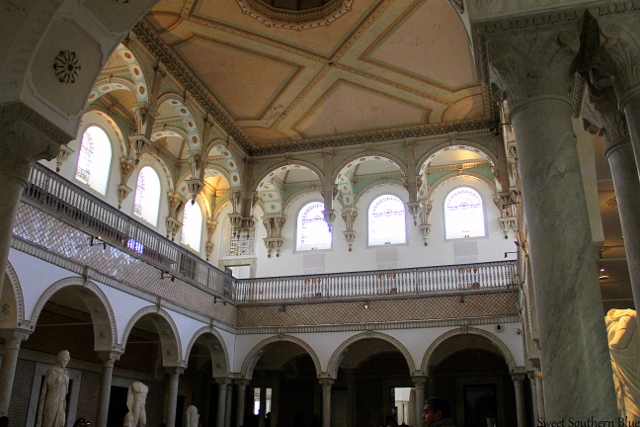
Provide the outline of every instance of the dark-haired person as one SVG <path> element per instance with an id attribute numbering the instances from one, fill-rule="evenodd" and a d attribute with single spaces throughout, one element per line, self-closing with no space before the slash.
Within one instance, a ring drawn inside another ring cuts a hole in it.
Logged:
<path id="1" fill-rule="evenodd" d="M 451 410 L 449 404 L 445 399 L 438 397 L 431 397 L 425 401 L 422 417 L 426 427 L 456 427 L 451 417 Z"/>

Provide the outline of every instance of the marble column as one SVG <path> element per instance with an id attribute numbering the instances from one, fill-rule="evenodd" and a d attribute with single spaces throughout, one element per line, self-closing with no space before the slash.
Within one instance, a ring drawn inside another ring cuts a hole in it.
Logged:
<path id="1" fill-rule="evenodd" d="M 260 399 L 259 420 L 259 427 L 265 427 L 266 404 L 266 387 L 265 383 L 263 383 L 260 388 Z"/>
<path id="2" fill-rule="evenodd" d="M 225 416 L 225 427 L 231 427 L 232 410 L 233 390 L 233 385 L 231 382 L 227 387 L 226 394 L 225 403 L 226 401 Z"/>
<path id="3" fill-rule="evenodd" d="M 412 380 L 415 386 L 415 412 L 416 422 L 421 423 L 425 399 L 424 387 L 426 382 L 426 377 L 420 376 L 413 376 Z"/>
<path id="4" fill-rule="evenodd" d="M 356 395 L 356 389 L 355 370 L 353 369 L 346 370 L 347 376 L 347 427 L 356 427 Z"/>
<path id="5" fill-rule="evenodd" d="M 117 353 L 104 351 L 105 352 L 98 352 L 98 358 L 103 362 L 102 369 L 101 367 L 102 373 L 98 406 L 98 410 L 96 422 L 97 427 L 107 427 L 108 413 L 110 399 L 113 370 L 115 362 L 119 360 L 120 354 Z"/>
<path id="6" fill-rule="evenodd" d="M 585 112 L 583 107 L 583 120 L 589 121 L 591 125 L 602 128 L 605 133 L 605 156 L 609 162 L 624 239 L 624 243 L 635 306 L 640 308 L 640 196 L 640 181 L 628 130 L 626 117 L 618 108 L 616 96 L 612 87 L 598 88 L 591 82 L 588 97 L 592 111 Z M 590 112 L 595 117 L 588 117 Z M 639 110 L 634 114 L 640 114 Z"/>
<path id="7" fill-rule="evenodd" d="M 514 384 L 516 403 L 517 427 L 526 427 L 527 423 L 526 422 L 525 410 L 524 393 L 523 386 L 524 374 L 512 374 L 512 377 Z"/>
<path id="8" fill-rule="evenodd" d="M 175 427 L 177 404 L 179 377 L 184 371 L 185 370 L 182 368 L 173 367 L 164 369 L 169 375 L 166 401 L 167 403 L 165 418 L 166 422 L 166 427 Z"/>
<path id="9" fill-rule="evenodd" d="M 73 138 L 49 123 L 34 111 L 22 104 L 7 104 L 0 107 L 0 183 L 0 201 L 0 266 L 0 294 L 4 280 L 15 217 L 22 194 L 27 185 L 31 166 L 36 161 L 42 159 L 50 160 L 56 157 L 61 144 L 69 142 Z"/>
<path id="10" fill-rule="evenodd" d="M 535 372 L 536 396 L 536 403 L 537 409 L 539 416 L 544 420 L 546 419 L 545 412 L 544 396 L 543 379 L 543 374 L 539 370 Z"/>
<path id="11" fill-rule="evenodd" d="M 322 388 L 322 427 L 331 427 L 331 390 L 334 380 L 332 379 L 320 379 L 319 382 Z"/>
<path id="12" fill-rule="evenodd" d="M 246 397 L 246 387 L 249 381 L 245 380 L 236 380 L 237 390 L 237 397 L 236 420 L 236 427 L 242 427 L 244 424 L 245 407 Z"/>
<path id="13" fill-rule="evenodd" d="M 488 36 L 489 57 L 499 82 L 506 91 L 511 107 L 510 112 L 516 138 L 523 195 L 523 205 L 529 232 L 529 251 L 539 323 L 541 364 L 545 372 L 545 398 L 547 420 L 569 419 L 617 420 L 616 402 L 603 315 L 602 302 L 597 276 L 597 259 L 593 246 L 586 201 L 572 124 L 572 107 L 568 100 L 567 90 L 570 86 L 569 70 L 579 47 L 579 26 L 575 23 L 505 32 L 498 31 Z"/>
<path id="14" fill-rule="evenodd" d="M 535 372 L 527 372 L 527 376 L 529 380 L 531 393 L 531 400 L 533 412 L 533 421 L 532 425 L 536 425 L 540 416 L 541 416 L 538 410 L 537 401 L 537 389 L 536 385 Z"/>
<path id="15" fill-rule="evenodd" d="M 0 416 L 8 416 L 12 391 L 20 346 L 22 341 L 28 338 L 30 332 L 13 329 L 4 329 L 0 331 L 0 336 L 5 340 L 4 353 L 0 370 Z"/>
<path id="16" fill-rule="evenodd" d="M 270 424 L 272 427 L 277 426 L 279 421 L 280 415 L 280 385 L 282 374 L 278 373 L 273 375 L 272 382 L 271 408 Z"/>
<path id="17" fill-rule="evenodd" d="M 217 414 L 217 418 L 216 427 L 224 427 L 225 419 L 226 400 L 227 392 L 227 387 L 231 380 L 224 378 L 220 378 L 215 381 L 218 385 L 218 397 Z"/>

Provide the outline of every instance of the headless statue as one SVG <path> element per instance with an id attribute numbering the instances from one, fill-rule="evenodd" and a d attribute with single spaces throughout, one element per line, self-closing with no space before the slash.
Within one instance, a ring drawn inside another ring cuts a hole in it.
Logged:
<path id="1" fill-rule="evenodd" d="M 627 421 L 640 421 L 640 359 L 640 338 L 635 310 L 629 310 L 611 309 L 605 317 L 615 387 L 618 400 L 618 406 L 621 417 L 627 417 Z"/>
<path id="2" fill-rule="evenodd" d="M 199 418 L 200 416 L 197 409 L 194 405 L 190 405 L 187 409 L 186 411 L 187 421 L 187 427 L 198 427 L 199 425 Z"/>
<path id="3" fill-rule="evenodd" d="M 124 427 L 146 427 L 146 415 L 145 406 L 148 389 L 146 385 L 140 382 L 134 382 L 128 387 L 127 406 L 129 411 L 125 416 L 124 423 Z"/>
<path id="4" fill-rule="evenodd" d="M 69 377 L 66 368 L 71 356 L 67 350 L 62 350 L 57 357 L 56 364 L 48 369 L 45 376 L 41 390 L 36 421 L 36 427 L 64 427 L 66 423 L 66 396 L 68 392 L 69 382 Z"/>

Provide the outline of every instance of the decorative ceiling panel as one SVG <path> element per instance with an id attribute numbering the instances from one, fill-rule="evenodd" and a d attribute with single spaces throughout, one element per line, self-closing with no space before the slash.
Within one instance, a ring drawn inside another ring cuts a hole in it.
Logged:
<path id="1" fill-rule="evenodd" d="M 182 82 L 195 75 L 199 81 L 189 89 L 212 99 L 205 107 L 214 109 L 214 117 L 225 117 L 223 126 L 251 154 L 347 144 L 424 135 L 486 126 L 494 117 L 485 87 L 476 73 L 465 28 L 457 12 L 447 0 L 354 0 L 349 11 L 327 25 L 299 30 L 270 27 L 243 12 L 236 0 L 164 0 L 147 15 L 147 24 L 137 29 L 137 34 L 147 33 L 142 42 L 155 43 L 151 51 L 164 50 L 166 59 L 184 68 Z"/>

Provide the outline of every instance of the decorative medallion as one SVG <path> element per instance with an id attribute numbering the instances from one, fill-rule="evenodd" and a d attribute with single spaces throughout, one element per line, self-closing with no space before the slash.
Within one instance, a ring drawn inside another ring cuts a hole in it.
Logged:
<path id="1" fill-rule="evenodd" d="M 107 332 L 105 330 L 101 330 L 100 329 L 99 334 L 100 339 L 106 339 L 107 337 Z"/>
<path id="2" fill-rule="evenodd" d="M 75 52 L 67 51 L 60 51 L 57 57 L 55 58 L 53 66 L 56 76 L 61 83 L 75 83 L 76 79 L 78 76 L 78 72 L 81 68 L 80 64 Z"/>
<path id="3" fill-rule="evenodd" d="M 344 14 L 350 11 L 353 0 L 321 0 L 320 2 L 311 0 L 298 0 L 294 9 L 288 2 L 282 2 L 278 0 L 236 0 L 243 12 L 261 22 L 268 27 L 291 29 L 299 31 L 305 29 L 329 25 L 335 20 Z"/>
<path id="4" fill-rule="evenodd" d="M 2 305 L 2 311 L 4 315 L 9 315 L 11 312 L 11 305 L 8 303 L 6 303 Z"/>

